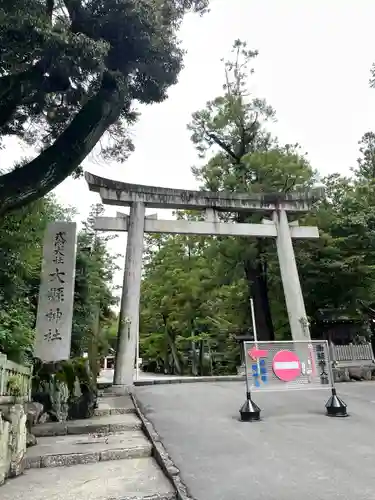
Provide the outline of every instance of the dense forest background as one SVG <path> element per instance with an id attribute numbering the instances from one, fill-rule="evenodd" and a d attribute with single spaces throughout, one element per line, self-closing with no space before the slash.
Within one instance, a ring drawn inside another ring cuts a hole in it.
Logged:
<path id="1" fill-rule="evenodd" d="M 71 220 L 75 215 L 74 210 L 63 207 L 50 195 L 12 214 L 3 217 L 0 222 L 0 350 L 14 361 L 23 363 L 31 360 L 39 289 L 44 233 L 48 223 L 57 220 Z M 75 285 L 73 326 L 72 335 L 72 355 L 78 357 L 92 349 L 93 340 L 98 354 L 106 354 L 111 346 L 115 346 L 115 331 L 116 314 L 112 311 L 118 300 L 112 285 L 113 275 L 116 269 L 116 256 L 110 255 L 106 247 L 107 237 L 96 234 L 93 228 L 94 217 L 103 213 L 103 206 L 97 205 L 92 207 L 88 220 L 84 222 L 77 238 L 76 276 Z"/>
<path id="2" fill-rule="evenodd" d="M 262 99 L 253 96 L 248 87 L 248 75 L 253 73 L 251 63 L 258 53 L 249 51 L 244 43 L 236 41 L 233 48 L 233 58 L 225 63 L 225 80 L 222 94 L 207 104 L 206 108 L 195 113 L 189 126 L 193 141 L 202 160 L 200 165 L 192 169 L 201 189 L 261 193 L 303 191 L 317 185 L 324 186 L 325 194 L 308 215 L 299 218 L 300 224 L 317 225 L 320 230 L 320 240 L 294 242 L 298 266 L 309 319 L 312 325 L 320 309 L 342 310 L 347 314 L 358 315 L 360 303 L 372 304 L 375 281 L 374 255 L 375 235 L 375 134 L 366 132 L 359 143 L 359 159 L 348 178 L 336 172 L 322 179 L 298 144 L 281 145 L 269 132 L 267 126 L 275 117 L 275 111 Z M 290 334 L 274 241 L 259 238 L 197 237 L 179 235 L 175 236 L 148 236 L 146 244 L 144 277 L 142 286 L 141 335 L 141 354 L 146 367 L 170 373 L 217 374 L 234 373 L 240 361 L 239 347 L 235 335 L 251 333 L 250 296 L 254 299 L 258 338 L 265 340 L 290 338 Z M 260 222 L 260 215 L 243 216 L 223 214 L 221 219 L 236 222 Z M 176 216 L 186 219 L 203 217 L 200 213 L 180 212 Z"/>
<path id="3" fill-rule="evenodd" d="M 258 53 L 249 50 L 238 40 L 233 47 L 233 59 L 225 63 L 225 80 L 222 94 L 193 115 L 189 129 L 201 161 L 192 171 L 201 189 L 257 192 L 288 192 L 308 189 L 318 184 L 324 186 L 325 194 L 308 215 L 299 218 L 300 224 L 317 225 L 320 230 L 320 240 L 294 242 L 306 307 L 310 322 L 314 322 L 318 310 L 324 308 L 342 309 L 356 314 L 360 301 L 371 305 L 375 286 L 375 134 L 369 131 L 359 141 L 359 160 L 347 178 L 336 172 L 322 179 L 298 145 L 282 145 L 267 130 L 268 123 L 275 118 L 275 113 L 265 100 L 253 96 L 248 89 L 248 76 L 252 73 L 251 63 Z M 239 362 L 239 349 L 234 336 L 251 331 L 250 297 L 254 298 L 258 335 L 264 339 L 286 339 L 290 336 L 274 241 L 244 238 L 147 235 L 145 239 L 144 268 L 141 305 L 141 355 L 146 369 L 168 373 L 217 374 L 234 373 Z M 0 219 L 0 350 L 16 361 L 25 362 L 32 357 L 33 330 L 35 323 L 44 230 L 49 221 L 73 219 L 75 212 L 59 205 L 54 197 L 50 195 Z M 96 205 L 79 233 L 78 241 L 72 352 L 76 357 L 93 348 L 93 338 L 97 356 L 106 354 L 115 343 L 117 325 L 115 292 L 112 283 L 118 257 L 109 254 L 106 244 L 107 237 L 93 231 L 93 218 L 103 212 L 103 207 Z M 260 217 L 222 214 L 221 218 L 235 222 L 258 222 Z M 200 219 L 203 214 L 183 211 L 175 216 L 186 219 Z"/>

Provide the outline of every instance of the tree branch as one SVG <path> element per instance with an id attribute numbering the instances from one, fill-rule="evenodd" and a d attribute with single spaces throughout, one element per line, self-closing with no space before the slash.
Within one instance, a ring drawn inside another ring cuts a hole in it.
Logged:
<path id="1" fill-rule="evenodd" d="M 29 96 L 33 88 L 40 88 L 43 82 L 43 73 L 37 64 L 36 66 L 21 73 L 6 75 L 0 78 L 0 130 L 11 119 L 18 106 L 20 105 L 25 97 Z"/>
<path id="2" fill-rule="evenodd" d="M 83 14 L 83 8 L 81 2 L 81 0 L 63 0 L 65 6 L 69 14 L 72 23 L 74 23 L 77 18 L 82 18 Z"/>
<path id="3" fill-rule="evenodd" d="M 231 156 L 237 163 L 240 159 L 221 139 L 214 134 L 209 132 L 206 132 L 207 136 L 218 145 L 230 156 Z"/>
<path id="4" fill-rule="evenodd" d="M 63 0 L 65 6 L 68 12 L 71 23 L 71 30 L 75 33 L 80 32 L 87 36 L 91 37 L 95 39 L 94 33 L 92 28 L 92 24 L 89 19 L 90 17 L 85 9 L 82 5 L 81 0 Z"/>
<path id="5" fill-rule="evenodd" d="M 281 191 L 285 193 L 289 192 L 295 185 L 296 183 L 296 179 L 295 177 L 291 179 L 291 181 L 289 184 L 290 177 L 287 177 L 285 180 L 283 187 Z"/>
<path id="6" fill-rule="evenodd" d="M 55 142 L 31 162 L 0 177 L 0 216 L 27 203 L 31 202 L 46 194 L 57 186 L 68 176 L 76 170 L 84 159 L 92 150 L 108 127 L 118 119 L 124 106 L 125 94 L 125 87 L 122 80 L 116 75 L 106 72 L 103 76 L 101 87 L 98 93 L 85 105 Z"/>
<path id="7" fill-rule="evenodd" d="M 53 71 L 51 75 L 48 76 L 44 73 L 48 70 L 50 62 L 48 58 L 44 58 L 38 62 L 31 68 L 23 72 L 16 74 L 11 74 L 0 77 L 0 131 L 11 119 L 18 107 L 27 101 L 29 104 L 33 102 L 33 97 L 35 92 L 39 97 L 41 92 L 48 93 L 66 91 L 70 85 L 69 79 L 59 74 L 57 70 Z"/>
<path id="8" fill-rule="evenodd" d="M 46 13 L 51 22 L 52 22 L 52 19 L 54 7 L 54 0 L 46 0 Z"/>
<path id="9" fill-rule="evenodd" d="M 250 143 L 248 133 L 247 135 L 247 130 L 245 127 L 243 116 L 242 115 L 238 117 L 239 121 L 240 141 L 240 146 L 238 156 L 241 158 L 245 155 L 247 151 L 246 150 L 247 145 Z M 250 126 L 250 130 L 252 128 L 253 124 Z M 257 116 L 256 118 L 255 122 L 257 120 Z"/>

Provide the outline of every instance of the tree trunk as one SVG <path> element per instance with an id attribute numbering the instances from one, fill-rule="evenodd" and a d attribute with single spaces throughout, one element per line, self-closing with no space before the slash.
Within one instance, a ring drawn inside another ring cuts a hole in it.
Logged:
<path id="1" fill-rule="evenodd" d="M 245 261 L 244 264 L 246 278 L 248 282 L 249 294 L 254 299 L 255 321 L 257 332 L 257 339 L 265 341 L 274 340 L 274 331 L 268 295 L 268 288 L 266 275 L 261 262 Z"/>
<path id="2" fill-rule="evenodd" d="M 164 374 L 167 374 L 165 375 L 171 374 L 171 368 L 169 356 L 170 348 L 167 331 L 167 327 L 165 326 L 164 346 Z"/>
<path id="3" fill-rule="evenodd" d="M 0 216 L 14 209 L 27 204 L 45 195 L 57 186 L 78 168 L 81 163 L 92 150 L 109 126 L 117 120 L 124 106 L 125 92 L 122 81 L 108 72 L 103 77 L 101 87 L 97 94 L 85 105 L 55 142 L 32 161 L 0 177 Z"/>
<path id="4" fill-rule="evenodd" d="M 197 362 L 196 349 L 196 344 L 193 340 L 191 343 L 192 359 L 192 374 L 193 376 L 197 376 L 198 374 Z"/>
<path id="5" fill-rule="evenodd" d="M 95 308 L 94 317 L 90 336 L 88 346 L 88 352 L 89 364 L 93 377 L 93 381 L 96 388 L 98 373 L 98 341 L 100 329 L 100 306 L 98 303 Z"/>
<path id="6" fill-rule="evenodd" d="M 170 346 L 173 360 L 176 370 L 178 375 L 181 375 L 181 366 L 174 340 L 174 339 L 168 330 L 166 326 L 165 332 L 167 336 L 168 342 Z"/>
<path id="7" fill-rule="evenodd" d="M 204 341 L 202 340 L 200 340 L 199 345 L 199 375 L 202 376 L 204 375 Z"/>

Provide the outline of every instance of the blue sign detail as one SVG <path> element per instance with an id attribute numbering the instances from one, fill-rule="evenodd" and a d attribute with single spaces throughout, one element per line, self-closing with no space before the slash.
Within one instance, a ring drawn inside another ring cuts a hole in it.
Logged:
<path id="1" fill-rule="evenodd" d="M 255 363 L 251 365 L 252 371 L 252 376 L 254 380 L 254 383 L 255 387 L 260 387 L 261 383 L 261 382 L 266 383 L 268 382 L 267 369 L 266 365 L 266 361 L 265 359 L 261 359 L 256 365 Z"/>

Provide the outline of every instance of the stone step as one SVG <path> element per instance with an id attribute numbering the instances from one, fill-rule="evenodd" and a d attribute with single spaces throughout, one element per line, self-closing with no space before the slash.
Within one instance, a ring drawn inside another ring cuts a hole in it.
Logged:
<path id="1" fill-rule="evenodd" d="M 108 388 L 101 390 L 98 387 L 98 396 L 101 398 L 116 397 L 120 397 L 120 395 L 113 391 L 109 390 L 111 388 Z"/>
<path id="2" fill-rule="evenodd" d="M 38 445 L 28 448 L 26 455 L 26 468 L 53 467 L 57 467 L 92 463 L 102 461 L 118 460 L 128 458 L 139 458 L 151 456 L 152 447 L 150 443 L 141 431 L 128 431 L 105 435 L 96 433 L 85 435 L 72 435 L 44 437 L 38 438 Z"/>
<path id="3" fill-rule="evenodd" d="M 117 396 L 109 395 L 106 397 L 102 397 L 98 399 L 98 407 L 95 411 L 95 416 L 117 415 L 121 414 L 134 413 L 135 411 L 133 403 L 130 396 Z"/>
<path id="4" fill-rule="evenodd" d="M 8 480 L 0 490 L 1 500 L 24 500 L 28 498 L 32 500 L 174 500 L 176 497 L 172 487 L 159 468 L 153 458 L 141 458 L 129 460 L 120 460 L 113 462 L 103 462 L 84 465 L 78 465 L 74 467 L 64 467 L 44 469 L 29 469 L 21 476 L 13 480 Z"/>
<path id="5" fill-rule="evenodd" d="M 36 425 L 32 428 L 32 432 L 36 437 L 57 436 L 62 436 L 68 434 L 76 434 L 103 433 L 107 434 L 122 431 L 129 431 L 141 429 L 141 421 L 136 415 L 132 413 L 122 414 L 108 415 L 81 420 L 73 420 L 65 422 L 50 422 Z"/>

